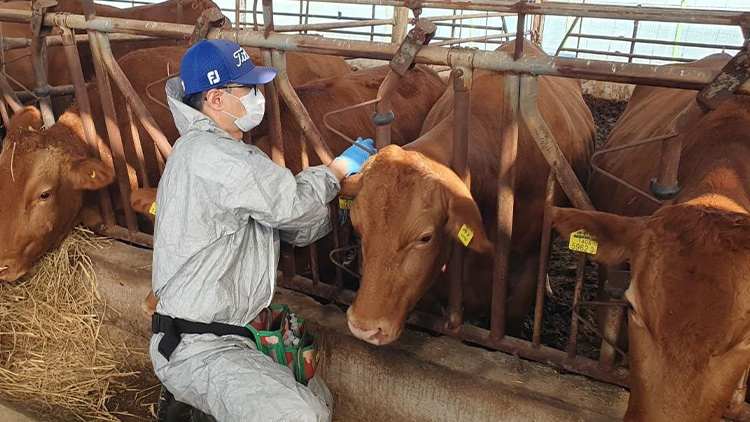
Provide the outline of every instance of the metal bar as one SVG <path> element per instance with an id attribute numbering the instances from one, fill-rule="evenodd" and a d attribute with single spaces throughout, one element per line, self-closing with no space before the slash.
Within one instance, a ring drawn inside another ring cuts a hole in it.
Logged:
<path id="1" fill-rule="evenodd" d="M 172 146 L 166 138 L 151 114 L 140 98 L 139 94 L 135 90 L 125 74 L 117 63 L 112 53 L 111 47 L 105 34 L 97 33 L 96 35 L 98 47 L 101 51 L 101 56 L 104 64 L 113 80 L 121 91 L 126 100 L 133 108 L 139 120 L 163 156 L 168 157 L 172 150 Z"/>
<path id="2" fill-rule="evenodd" d="M 393 95 L 400 84 L 402 76 L 390 69 L 385 78 L 379 87 L 377 95 L 378 101 L 375 105 L 375 113 L 372 117 L 379 116 L 385 116 L 389 114 L 393 114 L 391 107 L 391 100 Z M 376 138 L 376 149 L 379 150 L 391 144 L 391 130 L 390 121 L 386 124 L 378 124 L 379 122 L 375 120 Z"/>
<path id="3" fill-rule="evenodd" d="M 4 74 L 0 74 L 0 92 L 2 92 L 2 96 L 5 103 L 9 105 L 14 113 L 20 110 L 23 106 L 23 105 L 15 92 L 8 82 Z"/>
<path id="4" fill-rule="evenodd" d="M 73 95 L 75 94 L 75 89 L 73 85 L 61 85 L 63 86 L 51 87 L 50 93 L 50 97 Z M 24 91 L 15 91 L 16 98 L 22 101 L 26 101 L 39 98 L 35 94 Z"/>
<path id="5" fill-rule="evenodd" d="M 578 340 L 578 335 L 579 325 L 578 314 L 579 304 L 581 300 L 584 281 L 585 279 L 585 273 L 586 255 L 582 253 L 578 253 L 577 268 L 576 272 L 577 276 L 574 290 L 572 320 L 571 319 L 570 332 L 566 352 L 570 358 L 575 356 Z"/>
<path id="6" fill-rule="evenodd" d="M 670 22 L 723 25 L 739 25 L 744 11 L 734 11 L 699 9 L 686 9 L 659 7 L 623 6 L 596 4 L 567 3 L 555 1 L 547 1 L 543 3 L 536 3 L 514 0 L 425 0 L 419 2 L 422 8 L 450 9 L 488 11 L 563 16 L 578 16 L 592 18 Z M 410 0 L 332 0 L 327 3 L 366 4 L 375 4 L 385 6 L 396 6 L 409 7 Z"/>
<path id="7" fill-rule="evenodd" d="M 77 46 L 74 38 L 73 31 L 68 28 L 62 27 L 62 39 L 66 56 L 69 72 L 75 91 L 78 109 L 81 120 L 85 138 L 92 153 L 102 159 L 105 164 L 111 168 L 114 168 L 112 157 L 107 150 L 102 139 L 97 136 L 96 130 L 91 111 L 91 107 L 81 66 Z M 100 189 L 99 192 L 101 210 L 104 221 L 104 227 L 109 228 L 114 227 L 115 221 L 111 199 L 107 189 Z"/>
<path id="8" fill-rule="evenodd" d="M 564 46 L 566 42 L 569 38 L 575 26 L 579 21 L 581 17 L 575 17 L 575 18 L 569 28 L 562 40 L 555 53 L 554 56 L 558 56 Z"/>
<path id="9" fill-rule="evenodd" d="M 537 107 L 538 90 L 536 77 L 527 75 L 521 75 L 521 95 L 524 99 L 520 107 L 522 119 L 530 131 L 537 145 L 556 174 L 558 181 L 572 203 L 577 208 L 587 210 L 593 210 L 593 206 L 584 189 L 561 150 L 550 130 L 540 113 Z"/>
<path id="10" fill-rule="evenodd" d="M 307 139 L 311 142 L 313 149 L 325 166 L 331 163 L 334 158 L 333 154 L 309 115 L 288 79 L 287 73 L 285 56 L 283 51 L 273 51 L 273 62 L 278 71 L 275 81 L 280 94 L 295 117 Z"/>
<path id="11" fill-rule="evenodd" d="M 613 367 L 617 356 L 618 350 L 617 345 L 619 341 L 625 311 L 624 307 L 617 306 L 607 308 L 607 312 L 601 334 L 602 338 L 600 349 L 599 365 L 603 370 L 607 370 Z M 574 310 L 574 313 L 578 312 Z"/>
<path id="12" fill-rule="evenodd" d="M 453 111 L 453 138 L 451 168 L 465 184 L 468 180 L 468 173 L 467 168 L 468 158 L 471 105 L 471 92 L 473 73 L 470 60 L 461 60 L 463 57 L 456 57 L 453 68 L 453 88 L 454 92 Z M 465 255 L 465 249 L 454 240 L 450 258 L 448 264 L 449 289 L 448 318 L 448 328 L 456 329 L 463 324 L 463 293 L 462 289 Z"/>
<path id="13" fill-rule="evenodd" d="M 268 125 L 268 133 L 271 143 L 271 157 L 274 162 L 280 166 L 285 167 L 284 143 L 280 107 L 276 83 L 265 84 L 266 104 L 266 109 Z M 281 259 L 283 278 L 292 278 L 296 273 L 294 255 L 294 246 L 285 243 L 281 245 Z M 271 50 L 261 50 L 263 59 L 265 65 L 271 67 L 275 66 L 274 57 Z M 286 78 L 287 74 L 276 76 L 276 82 L 281 78 Z"/>
<path id="14" fill-rule="evenodd" d="M 154 236 L 139 232 L 132 232 L 120 226 L 114 226 L 108 227 L 104 226 L 100 226 L 93 231 L 109 237 L 122 240 L 149 248 L 153 248 L 153 237 Z"/>
<path id="15" fill-rule="evenodd" d="M 632 36 L 632 40 L 630 40 L 630 52 L 629 50 L 630 57 L 628 58 L 628 62 L 631 63 L 633 59 L 634 52 L 636 43 L 638 29 L 639 27 L 639 21 L 635 19 L 634 23 Z"/>
<path id="16" fill-rule="evenodd" d="M 46 47 L 42 37 L 46 36 L 40 26 L 34 31 L 34 26 L 32 22 L 31 58 L 32 70 L 34 75 L 35 87 L 34 91 L 39 98 L 39 104 L 41 113 L 45 127 L 49 128 L 53 126 L 55 122 L 55 118 L 49 93 L 51 88 L 48 83 L 47 72 Z M 33 13 L 45 13 L 46 7 L 39 6 L 39 0 L 33 0 L 32 5 L 32 9 L 37 10 Z"/>
<path id="17" fill-rule="evenodd" d="M 476 51 L 473 68 L 515 73 L 523 72 L 542 75 L 569 77 L 697 90 L 713 80 L 714 72 L 700 69 L 640 64 L 603 62 L 556 57 L 527 56 L 516 61 L 510 60 L 508 53 L 496 51 Z M 354 56 L 373 59 L 390 60 L 396 52 L 398 46 L 388 43 L 370 42 L 350 40 L 330 39 L 300 35 L 270 34 L 267 39 L 260 33 L 247 29 L 238 31 L 213 28 L 209 33 L 208 39 L 220 38 L 231 39 L 245 46 L 332 55 Z M 86 22 L 81 15 L 47 13 L 44 19 L 45 24 L 67 26 L 74 29 L 155 35 L 179 39 L 189 39 L 194 28 L 188 25 L 109 18 L 96 18 Z M 425 46 L 418 52 L 415 62 L 424 64 L 449 65 L 448 50 L 440 47 Z M 30 12 L 19 10 L 0 10 L 0 20 L 23 23 L 30 20 Z M 735 93 L 750 94 L 750 81 L 746 86 Z"/>
<path id="18" fill-rule="evenodd" d="M 496 34 L 465 38 L 449 39 L 435 43 L 429 44 L 432 46 L 439 46 L 459 44 L 461 43 L 477 41 L 486 41 L 494 39 L 505 39 L 516 36 L 516 33 L 508 34 L 507 32 L 502 34 Z"/>
<path id="19" fill-rule="evenodd" d="M 540 253 L 534 316 L 534 322 L 532 340 L 532 345 L 538 348 L 541 344 L 541 332 L 543 317 L 543 310 L 545 295 L 545 285 L 547 278 L 549 259 L 551 249 L 552 225 L 551 211 L 555 201 L 556 179 L 554 171 L 550 171 L 548 178 L 545 197 L 545 203 Z"/>
<path id="20" fill-rule="evenodd" d="M 395 7 L 394 10 L 394 20 L 393 18 L 394 25 L 392 29 L 391 43 L 401 43 L 404 39 L 406 35 L 408 27 L 408 19 L 409 9 L 402 7 Z"/>
<path id="21" fill-rule="evenodd" d="M 633 54 L 623 53 L 615 51 L 611 52 L 604 52 L 596 50 L 582 49 L 564 48 L 560 51 L 577 52 L 575 53 L 590 54 L 608 56 L 632 58 L 656 60 L 674 62 L 689 63 L 695 60 L 685 58 L 660 56 L 654 56 L 643 54 Z"/>
<path id="22" fill-rule="evenodd" d="M 137 174 L 140 178 L 142 183 L 142 187 L 147 188 L 151 187 L 145 163 L 145 158 L 137 126 L 133 116 L 133 112 L 131 106 L 126 101 L 126 115 L 129 128 L 130 126 L 131 138 L 137 159 L 136 168 Z"/>
<path id="23" fill-rule="evenodd" d="M 542 42 L 542 36 L 544 21 L 544 17 L 540 15 L 534 15 L 532 25 L 532 33 L 536 34 L 536 41 L 540 46 Z M 545 0 L 535 0 L 536 3 L 540 3 Z"/>
<path id="24" fill-rule="evenodd" d="M 445 320 L 430 314 L 414 311 L 407 320 L 408 323 L 440 333 L 454 336 L 460 332 L 460 339 L 512 354 L 517 354 L 523 358 L 545 363 L 555 367 L 621 386 L 627 387 L 628 371 L 622 368 L 618 368 L 607 372 L 601 371 L 598 367 L 596 361 L 579 356 L 571 358 L 564 352 L 546 346 L 534 347 L 527 341 L 522 340 L 507 336 L 498 342 L 492 341 L 488 331 L 478 327 L 466 324 L 462 325 L 459 331 L 446 329 L 447 324 Z M 351 305 L 356 293 L 348 290 L 342 290 L 328 284 L 322 283 L 315 285 L 307 278 L 296 276 L 291 279 L 279 279 L 278 285 L 284 288 L 292 289 L 309 295 L 323 298 L 347 305 Z"/>
<path id="25" fill-rule="evenodd" d="M 7 128 L 9 125 L 10 120 L 10 116 L 8 110 L 8 104 L 5 99 L 5 95 L 0 95 L 0 116 L 2 117 L 3 125 Z M 5 64 L 4 52 L 3 48 L 5 44 L 4 43 L 4 38 L 2 34 L 2 22 L 0 22 L 0 71 L 5 72 Z M 12 93 L 12 89 L 5 78 L 0 75 L 4 82 L 5 86 L 0 88 L 0 92 L 3 92 L 6 88 L 8 93 Z M 2 142 L 0 140 L 0 150 L 2 146 Z"/>
<path id="26" fill-rule="evenodd" d="M 352 28 L 388 25 L 394 25 L 394 19 L 372 19 L 372 20 L 349 22 L 332 22 L 308 24 L 275 26 L 275 32 L 290 32 L 313 31 L 324 31 L 333 29 Z M 366 35 L 366 33 L 362 33 L 361 34 Z"/>
<path id="27" fill-rule="evenodd" d="M 501 121 L 502 135 L 498 174 L 497 226 L 495 236 L 494 269 L 492 294 L 491 337 L 492 341 L 499 341 L 505 336 L 506 328 L 506 306 L 511 245 L 515 199 L 514 191 L 515 181 L 515 168 L 518 148 L 520 96 L 520 79 L 518 75 L 505 74 L 503 78 L 504 96 L 499 117 Z"/>
<path id="28" fill-rule="evenodd" d="M 134 233 L 138 232 L 138 227 L 135 215 L 130 204 L 130 187 L 134 184 L 130 177 L 125 159 L 123 143 L 117 122 L 116 112 L 112 98 L 110 82 L 104 62 L 103 54 L 100 48 L 96 32 L 91 31 L 88 35 L 97 78 L 97 82 L 112 158 L 124 211 L 126 226 L 129 232 Z M 95 12 L 93 0 L 83 0 L 84 11 L 88 17 L 93 17 Z"/>
<path id="29" fill-rule="evenodd" d="M 31 46 L 32 40 L 28 38 L 6 37 L 2 49 L 5 51 L 27 48 Z M 159 40 L 164 38 L 152 36 L 143 36 L 127 34 L 112 34 L 110 37 L 110 42 L 127 42 L 142 41 Z M 44 38 L 45 43 L 47 47 L 54 46 L 60 46 L 64 45 L 63 41 L 61 36 L 50 35 Z M 83 34 L 74 36 L 77 43 L 88 43 L 88 36 Z"/>
<path id="30" fill-rule="evenodd" d="M 702 48 L 720 49 L 739 50 L 743 47 L 723 44 L 715 44 L 699 43 L 680 41 L 672 41 L 637 38 L 635 35 L 632 37 L 612 36 L 574 33 L 570 36 L 591 39 L 606 40 L 628 42 L 634 43 L 653 44 L 675 46 L 693 47 Z M 637 26 L 634 26 L 634 34 L 637 34 Z M 633 53 L 632 47 L 629 53 Z"/>

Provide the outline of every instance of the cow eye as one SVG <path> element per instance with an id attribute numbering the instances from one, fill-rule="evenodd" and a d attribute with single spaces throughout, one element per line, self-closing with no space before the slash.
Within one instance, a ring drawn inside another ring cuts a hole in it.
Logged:
<path id="1" fill-rule="evenodd" d="M 40 199 L 42 200 L 46 200 L 51 196 L 51 192 L 49 191 L 43 191 L 39 196 Z"/>
<path id="2" fill-rule="evenodd" d="M 432 235 L 430 234 L 426 234 L 422 236 L 421 236 L 419 240 L 420 243 L 424 244 L 429 243 L 432 239 Z"/>

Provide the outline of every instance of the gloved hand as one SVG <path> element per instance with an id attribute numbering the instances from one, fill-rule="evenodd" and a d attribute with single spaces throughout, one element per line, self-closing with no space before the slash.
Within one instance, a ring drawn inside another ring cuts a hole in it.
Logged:
<path id="1" fill-rule="evenodd" d="M 370 157 L 370 153 L 365 150 L 354 145 L 347 148 L 339 157 L 335 158 L 345 163 L 346 167 L 346 177 L 359 172 L 364 162 Z M 363 139 L 362 137 L 358 137 L 356 143 L 375 151 L 374 141 L 371 139 Z"/>

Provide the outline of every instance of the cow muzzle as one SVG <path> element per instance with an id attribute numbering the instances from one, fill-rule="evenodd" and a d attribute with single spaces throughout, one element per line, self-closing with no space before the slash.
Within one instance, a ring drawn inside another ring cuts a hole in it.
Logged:
<path id="1" fill-rule="evenodd" d="M 12 265 L 4 264 L 0 266 L 0 281 L 11 282 L 15 281 L 26 273 L 26 271 L 19 271 L 19 269 Z"/>
<path id="2" fill-rule="evenodd" d="M 371 344 L 379 346 L 390 343 L 397 339 L 401 334 L 402 328 L 392 329 L 392 324 L 390 324 L 386 321 L 377 321 L 373 324 L 374 328 L 363 328 L 370 324 L 364 324 L 352 316 L 351 312 L 348 312 L 347 319 L 349 329 L 355 337 Z"/>

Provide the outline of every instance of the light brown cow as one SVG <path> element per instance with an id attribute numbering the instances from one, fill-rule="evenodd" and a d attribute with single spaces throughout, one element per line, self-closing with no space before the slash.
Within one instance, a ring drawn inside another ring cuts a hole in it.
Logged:
<path id="1" fill-rule="evenodd" d="M 46 131 L 41 131 L 41 117 L 37 109 L 28 107 L 13 116 L 0 155 L 0 197 L 5 198 L 0 204 L 1 221 L 0 230 L 0 280 L 13 281 L 26 273 L 41 254 L 61 243 L 73 226 L 88 217 L 80 214 L 84 192 L 100 189 L 113 181 L 115 175 L 101 160 L 91 157 L 87 148 L 78 118 L 74 111 L 65 113 L 56 125 Z"/>
<path id="2" fill-rule="evenodd" d="M 555 212 L 556 227 L 564 236 L 583 228 L 598 240 L 598 251 L 594 259 L 610 266 L 630 260 L 632 279 L 625 296 L 631 306 L 628 321 L 631 375 L 630 380 L 631 394 L 625 421 L 676 422 L 718 421 L 742 375 L 750 363 L 750 124 L 750 98 L 736 96 L 715 111 L 706 116 L 682 138 L 679 180 L 682 190 L 672 204 L 657 207 L 649 201 L 599 175 L 592 178 L 591 196 L 596 208 L 613 214 L 560 209 Z M 608 148 L 665 133 L 666 127 L 695 97 L 695 91 L 637 86 L 627 108 L 608 140 Z M 650 179 L 656 177 L 660 151 L 658 143 L 602 157 L 601 167 L 648 192 Z M 683 66 L 720 70 L 730 57 L 720 53 Z"/>
<path id="3" fill-rule="evenodd" d="M 310 82 L 296 88 L 297 93 L 334 154 L 341 154 L 350 144 L 336 136 L 323 125 L 323 116 L 328 112 L 376 98 L 379 86 L 388 72 L 387 65 L 356 72 L 343 76 Z M 403 144 L 419 136 L 421 127 L 431 108 L 445 89 L 445 85 L 436 72 L 425 66 L 416 66 L 402 81 L 392 100 L 392 107 L 396 116 L 392 126 L 392 143 Z M 369 106 L 335 116 L 330 119 L 331 125 L 353 139 L 358 136 L 374 138 L 375 132 L 370 119 L 375 106 Z M 281 117 L 286 164 L 295 174 L 302 170 L 300 141 L 301 131 L 292 114 L 282 100 Z M 131 197 L 131 203 L 137 211 L 146 214 L 155 200 L 156 189 L 138 189 Z M 332 248 L 332 238 L 328 236 L 319 241 L 319 256 L 327 256 L 327 252 Z M 333 267 L 327 260 L 323 260 L 320 270 L 322 279 L 333 273 Z M 149 314 L 155 309 L 156 299 L 150 294 L 144 304 L 144 310 Z M 257 145 L 268 154 L 270 147 L 266 136 L 260 136 Z M 310 165 L 320 164 L 319 158 L 310 151 Z"/>
<path id="4" fill-rule="evenodd" d="M 177 23 L 194 24 L 202 12 L 216 5 L 210 0 L 170 0 L 166 2 L 123 9 L 101 5 L 94 5 L 98 16 Z M 11 78 L 29 89 L 33 89 L 35 85 L 30 59 L 22 57 L 30 52 L 29 48 L 8 51 L 5 53 L 6 71 Z M 48 68 L 48 81 L 53 86 L 71 83 L 68 71 L 67 62 L 63 47 L 58 46 L 47 48 Z M 113 55 L 118 58 L 132 51 L 165 45 L 185 44 L 185 41 L 167 40 L 112 43 Z M 30 38 L 31 34 L 29 24 L 3 23 L 2 32 L 4 37 Z M 84 74 L 87 79 L 95 74 L 88 43 L 79 43 L 79 53 Z M 60 0 L 56 11 L 77 14 L 83 14 L 82 0 Z M 0 9 L 30 10 L 30 2 L 24 1 L 0 2 Z M 182 3 L 182 13 L 178 13 L 178 6 Z M 55 30 L 53 34 L 59 35 L 59 31 Z"/>
<path id="5" fill-rule="evenodd" d="M 348 311 L 349 327 L 357 337 L 377 345 L 386 344 L 398 339 L 408 313 L 431 287 L 445 265 L 454 240 L 464 226 L 474 234 L 468 245 L 469 253 L 464 271 L 464 305 L 467 318 L 487 312 L 491 295 L 492 245 L 486 234 L 496 231 L 497 185 L 501 135 L 505 129 L 498 115 L 504 96 L 502 74 L 478 70 L 474 74 L 471 98 L 469 152 L 470 190 L 448 166 L 451 162 L 454 124 L 452 108 L 453 91 L 450 87 L 431 112 L 419 139 L 403 147 L 388 146 L 365 164 L 358 187 L 348 192 L 357 194 L 352 211 L 352 223 L 361 236 L 364 265 L 360 286 L 356 299 Z M 507 314 L 511 330 L 518 327 L 526 315 L 534 289 L 538 260 L 545 186 L 549 167 L 526 128 L 522 125 L 519 129 L 519 139 L 515 193 L 516 205 L 510 255 L 511 262 Z M 582 97 L 578 80 L 539 77 L 539 105 L 542 115 L 554 134 L 563 152 L 581 178 L 585 177 L 593 136 L 593 118 Z M 529 42 L 525 42 L 526 54 L 545 54 Z M 502 51 L 512 51 L 516 43 L 512 42 L 501 46 Z"/>
<path id="6" fill-rule="evenodd" d="M 54 246 L 68 234 L 77 214 L 84 216 L 86 225 L 94 227 L 101 222 L 97 195 L 92 195 L 81 202 L 79 190 L 84 189 L 95 189 L 99 184 L 89 184 L 82 188 L 77 185 L 71 187 L 64 179 L 71 171 L 65 170 L 66 156 L 52 152 L 48 158 L 40 158 L 44 153 L 31 148 L 51 147 L 63 142 L 63 135 L 71 137 L 71 146 L 80 156 L 82 125 L 77 109 L 73 106 L 50 131 L 25 133 L 12 131 L 6 138 L 4 144 L 6 148 L 0 160 L 0 193 L 6 198 L 22 198 L 30 204 L 31 199 L 25 197 L 43 181 L 55 196 L 44 204 L 51 210 L 31 215 L 28 224 L 19 224 L 29 207 L 20 201 L 7 201 L 0 205 L 0 239 L 4 239 L 0 246 L 0 267 L 9 266 L 0 276 L 1 280 L 12 280 L 23 274 L 43 252 Z M 178 64 L 182 54 L 166 54 L 170 49 L 166 47 L 135 52 L 119 62 L 124 72 L 130 79 L 139 97 L 146 98 L 146 86 L 161 77 L 166 71 L 166 62 L 174 59 Z M 320 58 L 316 56 L 292 53 L 289 58 L 290 66 L 289 71 L 293 78 L 299 77 L 294 70 L 297 65 L 306 72 L 313 62 L 324 65 L 334 70 L 346 64 L 342 59 L 333 57 Z M 88 96 L 92 106 L 92 113 L 98 134 L 107 137 L 96 82 L 91 82 L 88 87 Z M 130 128 L 124 112 L 125 106 L 124 98 L 115 90 L 114 98 L 121 132 L 128 146 L 132 138 Z M 25 124 L 15 123 L 14 127 L 41 127 L 38 112 L 34 115 L 31 108 L 13 118 L 15 122 L 22 118 Z M 156 113 L 162 107 L 153 102 L 146 104 L 162 128 L 174 127 L 171 113 Z M 29 176 L 40 171 L 45 174 L 58 169 L 60 181 Z M 96 182 L 111 181 L 111 172 L 97 169 Z M 141 138 L 145 150 L 153 152 L 153 142 L 143 132 Z M 135 165 L 135 153 L 131 145 L 126 150 L 126 158 L 131 166 Z M 142 66 L 144 56 L 153 66 L 160 63 L 164 66 L 150 68 Z M 14 163 L 14 173 L 10 172 L 10 162 Z M 160 97 L 164 98 L 164 88 L 162 84 Z M 184 52 L 184 48 L 176 46 L 176 50 Z M 38 224 L 37 219 L 50 223 Z M 171 139 L 176 139 L 175 129 Z M 58 196 L 68 198 L 62 201 Z M 11 148 L 15 144 L 15 153 Z"/>

